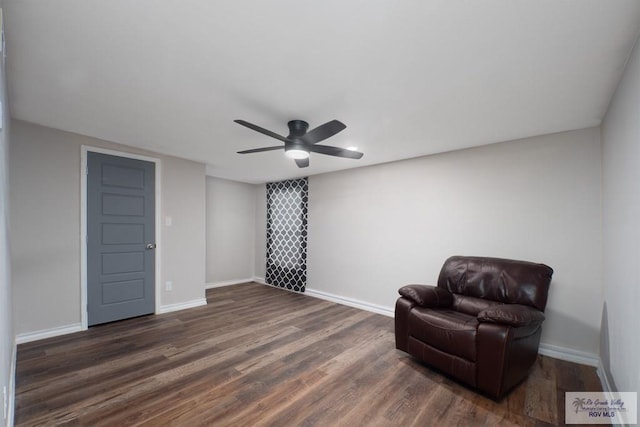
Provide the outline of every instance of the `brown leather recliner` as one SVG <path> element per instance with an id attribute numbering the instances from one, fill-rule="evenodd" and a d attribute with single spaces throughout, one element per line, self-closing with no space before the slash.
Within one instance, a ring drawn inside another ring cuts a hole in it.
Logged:
<path id="1" fill-rule="evenodd" d="M 553 272 L 552 268 L 543 264 L 495 258 L 454 256 L 446 260 L 439 275 L 437 286 L 407 285 L 398 290 L 401 296 L 396 302 L 395 315 L 396 348 L 483 392 L 492 398 L 499 399 L 525 378 L 536 359 L 549 286 Z"/>

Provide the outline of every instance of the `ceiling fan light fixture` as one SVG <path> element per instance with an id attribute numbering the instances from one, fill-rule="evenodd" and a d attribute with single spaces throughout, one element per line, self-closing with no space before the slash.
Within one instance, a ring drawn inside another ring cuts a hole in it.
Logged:
<path id="1" fill-rule="evenodd" d="M 305 159 L 309 158 L 309 152 L 301 149 L 290 149 L 285 151 L 285 155 L 290 158 L 295 159 Z"/>

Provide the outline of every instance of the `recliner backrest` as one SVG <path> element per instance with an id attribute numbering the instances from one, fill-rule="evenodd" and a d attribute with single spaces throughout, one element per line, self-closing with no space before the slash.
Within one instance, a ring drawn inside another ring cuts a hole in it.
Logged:
<path id="1" fill-rule="evenodd" d="M 548 265 L 506 259 L 485 257 L 453 256 L 446 260 L 441 270 L 438 280 L 438 287 L 444 288 L 453 293 L 466 296 L 491 300 L 503 303 L 519 304 L 531 306 L 543 311 L 546 307 L 548 291 L 553 271 Z"/>

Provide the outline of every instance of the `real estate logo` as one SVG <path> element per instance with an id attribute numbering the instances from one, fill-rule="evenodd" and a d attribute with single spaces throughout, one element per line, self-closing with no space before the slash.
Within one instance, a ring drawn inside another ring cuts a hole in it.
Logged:
<path id="1" fill-rule="evenodd" d="M 566 424 L 637 424 L 637 392 L 567 392 L 565 395 L 565 416 Z"/>

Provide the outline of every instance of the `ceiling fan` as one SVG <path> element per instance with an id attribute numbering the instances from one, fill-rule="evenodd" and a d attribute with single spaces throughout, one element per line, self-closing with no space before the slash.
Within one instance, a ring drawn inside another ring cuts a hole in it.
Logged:
<path id="1" fill-rule="evenodd" d="M 309 158 L 310 152 L 318 153 L 332 156 L 355 159 L 360 159 L 364 153 L 337 147 L 316 144 L 338 133 L 346 128 L 346 125 L 337 120 L 330 121 L 307 132 L 309 124 L 302 120 L 293 120 L 288 122 L 289 131 L 289 135 L 285 137 L 243 120 L 234 120 L 234 122 L 266 135 L 284 142 L 284 145 L 275 146 L 239 151 L 238 154 L 245 154 L 283 149 L 288 157 L 294 159 L 298 167 L 303 168 L 309 166 Z"/>

